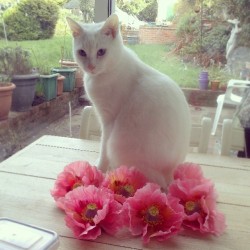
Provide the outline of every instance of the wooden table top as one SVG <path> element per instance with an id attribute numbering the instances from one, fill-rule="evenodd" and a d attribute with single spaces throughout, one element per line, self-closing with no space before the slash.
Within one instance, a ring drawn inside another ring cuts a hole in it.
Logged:
<path id="1" fill-rule="evenodd" d="M 77 139 L 52 136 L 44 136 L 39 139 L 0 164 L 0 217 L 6 217 L 52 230 L 57 232 L 60 237 L 60 245 L 59 249 L 63 250 L 94 249 L 190 249 L 225 249 L 244 250 L 249 249 L 250 225 L 250 160 L 223 156 L 219 156 L 204 154 L 189 154 L 185 160 L 200 164 L 206 178 L 210 178 L 215 184 L 216 189 L 219 195 L 218 202 L 218 209 L 225 214 L 227 226 L 226 232 L 221 237 L 204 237 L 197 235 L 188 235 L 182 233 L 162 243 L 152 240 L 146 248 L 139 237 L 123 239 L 117 239 L 104 233 L 94 241 L 86 241 L 74 239 L 71 230 L 66 227 L 64 220 L 64 213 L 57 208 L 49 190 L 53 188 L 56 177 L 66 165 L 74 161 L 80 160 L 84 160 L 94 164 L 99 154 L 99 142 Z"/>

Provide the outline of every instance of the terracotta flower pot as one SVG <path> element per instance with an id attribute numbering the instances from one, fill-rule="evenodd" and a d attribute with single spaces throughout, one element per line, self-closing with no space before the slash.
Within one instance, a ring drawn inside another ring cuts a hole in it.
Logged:
<path id="1" fill-rule="evenodd" d="M 220 81 L 218 80 L 212 80 L 211 83 L 211 90 L 213 91 L 217 91 L 219 89 Z"/>
<path id="2" fill-rule="evenodd" d="M 8 115 L 11 107 L 12 99 L 12 95 L 13 91 L 15 88 L 16 87 L 15 84 L 11 83 L 9 84 L 11 85 L 4 86 L 2 87 L 1 85 L 0 90 L 0 120 L 3 120 L 8 119 Z"/>
<path id="3" fill-rule="evenodd" d="M 64 79 L 66 78 L 64 76 L 59 74 L 57 78 L 57 96 L 58 96 L 62 95 L 63 91 Z"/>

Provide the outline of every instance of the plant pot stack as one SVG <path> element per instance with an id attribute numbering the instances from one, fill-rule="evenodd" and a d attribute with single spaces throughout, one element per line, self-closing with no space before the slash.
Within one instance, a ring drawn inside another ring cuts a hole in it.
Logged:
<path id="1" fill-rule="evenodd" d="M 76 68 L 75 79 L 75 87 L 79 88 L 82 87 L 83 87 L 83 73 L 82 71 L 76 62 L 72 61 L 64 60 L 60 60 L 59 63 L 60 63 L 62 67 L 72 68 Z"/>

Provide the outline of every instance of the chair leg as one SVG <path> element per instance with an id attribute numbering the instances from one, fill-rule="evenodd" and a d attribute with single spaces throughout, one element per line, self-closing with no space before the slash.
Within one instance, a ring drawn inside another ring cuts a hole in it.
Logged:
<path id="1" fill-rule="evenodd" d="M 224 97 L 224 95 L 220 95 L 219 97 L 218 95 L 217 102 L 217 107 L 214 120 L 212 129 L 212 133 L 210 134 L 215 135 L 218 124 L 222 110 L 224 102 L 225 95 Z"/>
<path id="2" fill-rule="evenodd" d="M 245 144 L 245 148 L 246 158 L 250 158 L 250 128 L 244 128 Z"/>
<path id="3" fill-rule="evenodd" d="M 229 155 L 230 153 L 230 149 L 232 142 L 232 120 L 230 119 L 225 119 L 223 122 L 222 130 L 221 145 L 221 155 Z"/>

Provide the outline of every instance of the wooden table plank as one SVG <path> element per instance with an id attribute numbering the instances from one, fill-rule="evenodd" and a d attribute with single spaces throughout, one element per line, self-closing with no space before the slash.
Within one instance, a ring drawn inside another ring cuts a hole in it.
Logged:
<path id="1" fill-rule="evenodd" d="M 24 151 L 17 156 L 13 156 L 0 164 L 0 171 L 30 175 L 41 177 L 50 178 L 56 178 L 58 174 L 62 171 L 65 166 L 70 163 L 76 161 L 87 161 L 94 165 L 98 157 L 98 153 L 94 152 L 77 151 L 59 148 L 55 148 L 53 149 L 46 147 L 38 145 L 33 145 L 29 149 L 29 151 Z M 32 155 L 33 157 L 29 157 Z"/>
<path id="2" fill-rule="evenodd" d="M 36 144 L 41 144 L 41 145 L 57 147 L 64 148 L 79 150 L 90 151 L 99 152 L 99 149 L 100 145 L 98 141 L 84 140 L 83 140 L 76 138 L 61 137 L 57 136 L 53 136 L 45 135 L 46 136 L 42 136 L 37 142 L 36 140 Z"/>
<path id="3" fill-rule="evenodd" d="M 186 161 L 193 162 L 203 165 L 207 165 L 211 166 L 228 168 L 239 169 L 250 171 L 250 159 L 243 158 L 231 157 L 216 155 L 205 154 L 193 153 L 189 153 L 186 158 Z"/>
<path id="4" fill-rule="evenodd" d="M 54 200 L 50 195 L 50 190 L 53 186 L 56 177 L 68 163 L 78 160 L 85 160 L 94 165 L 99 153 L 99 142 L 87 141 L 71 138 L 67 138 L 52 136 L 43 136 L 38 140 L 0 164 L 0 216 L 8 217 L 21 221 L 54 230 L 60 235 L 60 250 L 101 249 L 145 249 L 140 239 L 131 237 L 124 239 L 118 239 L 104 234 L 94 242 L 75 240 L 70 230 L 65 225 L 63 212 L 56 208 Z M 243 159 L 210 155 L 196 154 L 188 154 L 187 160 L 200 164 L 203 170 L 205 177 L 212 179 L 219 194 L 219 200 L 218 207 L 226 216 L 228 228 L 225 234 L 219 238 L 215 237 L 201 237 L 198 235 L 183 233 L 163 243 L 159 243 L 153 240 L 146 248 L 155 249 L 204 249 L 248 249 L 248 244 L 250 232 L 250 215 L 249 211 L 250 203 L 250 163 L 249 159 Z"/>
<path id="5" fill-rule="evenodd" d="M 1 186 L 1 202 L 4 206 L 1 205 L 0 216 L 8 217 L 18 220 L 25 219 L 25 222 L 54 230 L 62 237 L 73 237 L 71 232 L 64 223 L 64 214 L 60 210 L 56 208 L 53 199 L 50 195 L 49 191 L 53 186 L 54 180 L 0 172 Z M 218 204 L 220 210 L 226 215 L 228 227 L 227 232 L 222 236 L 218 238 L 213 237 L 210 239 L 205 238 L 205 239 L 194 236 L 187 237 L 184 235 L 176 237 L 171 241 L 173 245 L 178 245 L 178 249 L 189 249 L 188 246 L 194 244 L 194 248 L 200 249 L 209 244 L 214 249 L 221 249 L 217 247 L 225 247 L 223 249 L 244 249 L 245 245 L 248 241 L 247 234 L 250 235 L 250 218 L 249 207 L 224 204 Z M 133 247 L 141 249 L 142 245 L 139 238 L 133 239 L 132 237 L 128 239 L 117 239 L 108 235 L 104 235 L 96 240 L 97 242 L 130 248 Z M 169 246 L 169 242 L 159 243 L 153 241 L 151 245 L 155 250 Z M 242 241 L 237 240 L 242 237 Z M 239 248 L 232 248 L 232 246 L 237 247 Z M 73 250 L 75 248 L 69 248 Z"/>

